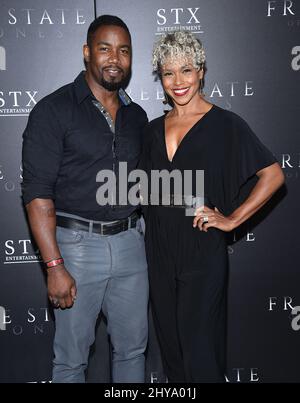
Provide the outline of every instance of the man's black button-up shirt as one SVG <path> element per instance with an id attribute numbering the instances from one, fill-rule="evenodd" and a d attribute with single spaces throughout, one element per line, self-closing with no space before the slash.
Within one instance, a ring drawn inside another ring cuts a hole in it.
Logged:
<path id="1" fill-rule="evenodd" d="M 145 112 L 140 106 L 129 100 L 123 90 L 120 94 L 120 107 L 117 113 L 115 124 L 115 132 L 112 131 L 107 120 L 101 111 L 95 105 L 95 99 L 86 81 L 82 71 L 73 83 L 66 85 L 39 101 L 31 113 L 23 137 L 23 197 L 25 205 L 35 198 L 54 199 L 56 210 L 80 216 L 88 219 L 100 221 L 109 221 L 121 219 L 129 216 L 137 207 L 128 205 L 118 205 L 119 195 L 118 167 L 119 162 L 127 162 L 128 175 L 137 166 L 142 146 L 142 131 L 147 122 L 147 117 Z M 103 170 L 110 170 L 115 172 L 117 181 L 116 192 L 116 204 L 99 205 L 96 199 L 96 193 L 103 182 L 96 182 L 96 175 Z"/>

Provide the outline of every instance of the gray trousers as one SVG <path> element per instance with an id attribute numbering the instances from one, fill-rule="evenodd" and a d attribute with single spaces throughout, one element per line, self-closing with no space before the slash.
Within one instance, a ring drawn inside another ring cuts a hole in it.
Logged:
<path id="1" fill-rule="evenodd" d="M 145 381 L 145 360 L 144 353 L 147 345 L 148 329 L 147 307 L 148 303 L 148 279 L 143 236 L 139 220 L 136 227 L 112 236 L 103 236 L 85 231 L 75 231 L 57 226 L 57 240 L 67 269 L 76 281 L 77 291 L 77 298 L 71 309 L 55 309 L 55 321 L 56 327 L 54 343 L 53 383 L 81 383 L 86 381 L 84 372 L 87 366 L 89 350 L 95 339 L 95 326 L 101 308 L 107 319 L 107 329 L 112 345 L 112 381 L 119 383 L 141 383 Z"/>

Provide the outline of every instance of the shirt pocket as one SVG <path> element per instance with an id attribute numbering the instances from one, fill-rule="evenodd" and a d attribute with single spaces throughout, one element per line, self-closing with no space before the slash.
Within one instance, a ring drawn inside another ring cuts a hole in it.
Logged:
<path id="1" fill-rule="evenodd" d="M 86 131 L 79 129 L 74 129 L 69 131 L 65 141 L 65 155 L 70 159 L 74 159 L 76 155 L 77 162 L 80 161 L 85 162 L 85 164 L 88 159 L 90 161 L 101 160 L 108 156 L 111 152 L 112 155 L 113 135 L 110 131 L 99 131 L 95 129 Z"/>

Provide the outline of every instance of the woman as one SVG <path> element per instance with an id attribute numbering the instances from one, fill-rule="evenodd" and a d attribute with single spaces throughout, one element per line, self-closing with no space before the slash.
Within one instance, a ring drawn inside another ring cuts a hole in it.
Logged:
<path id="1" fill-rule="evenodd" d="M 225 382 L 225 335 L 227 252 L 225 233 L 233 230 L 250 217 L 267 202 L 284 181 L 284 176 L 274 157 L 260 142 L 242 118 L 206 101 L 201 93 L 204 73 L 205 54 L 201 42 L 188 32 L 176 32 L 161 38 L 155 46 L 153 53 L 153 66 L 160 79 L 169 102 L 173 107 L 167 114 L 151 121 L 147 129 L 141 165 L 150 175 L 151 170 L 179 170 L 182 174 L 186 170 L 204 170 L 205 192 L 205 205 L 197 209 L 194 216 L 186 215 L 184 196 L 182 206 L 177 206 L 171 201 L 169 205 L 150 205 L 146 210 L 146 242 L 153 316 L 162 355 L 165 372 L 170 382 Z M 247 199 L 238 206 L 239 190 L 255 174 L 258 179 Z"/>

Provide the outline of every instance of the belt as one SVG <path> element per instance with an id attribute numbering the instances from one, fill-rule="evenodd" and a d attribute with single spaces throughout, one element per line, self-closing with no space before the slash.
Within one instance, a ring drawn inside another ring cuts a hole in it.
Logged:
<path id="1" fill-rule="evenodd" d="M 56 217 L 56 222 L 57 226 L 66 228 L 78 231 L 81 230 L 96 233 L 102 235 L 114 235 L 127 230 L 131 228 L 135 228 L 139 217 L 138 213 L 134 212 L 132 215 L 127 218 L 112 222 L 107 223 L 103 222 L 91 221 L 85 221 L 75 218 L 58 215 Z"/>

